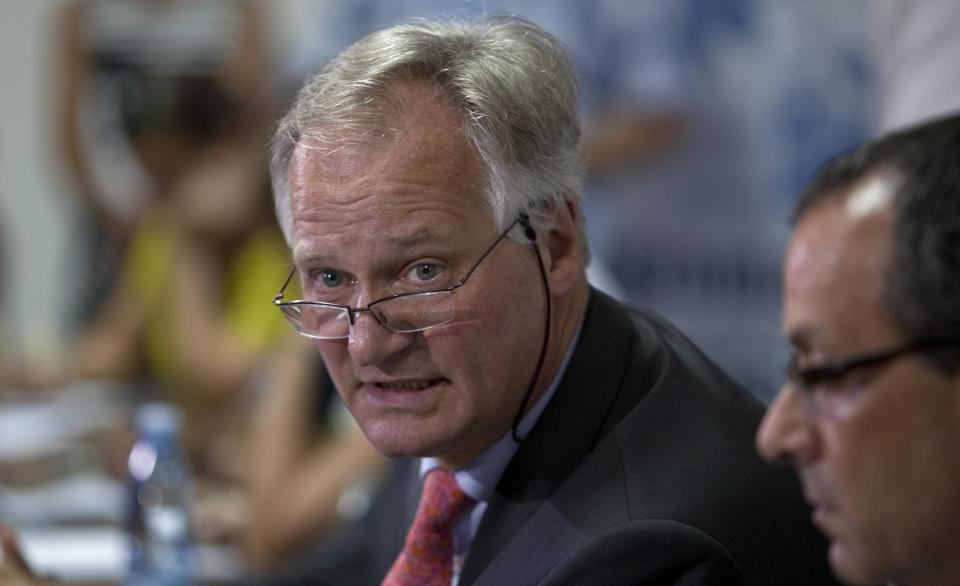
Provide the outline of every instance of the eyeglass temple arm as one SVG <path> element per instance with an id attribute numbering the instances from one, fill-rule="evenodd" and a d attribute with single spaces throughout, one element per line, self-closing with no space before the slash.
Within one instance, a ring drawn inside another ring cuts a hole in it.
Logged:
<path id="1" fill-rule="evenodd" d="M 284 296 L 284 292 L 286 288 L 292 279 L 296 271 L 296 267 L 292 267 L 281 287 L 273 299 L 274 303 L 280 302 Z"/>
<path id="2" fill-rule="evenodd" d="M 525 226 L 525 232 L 529 239 L 532 233 L 534 235 L 531 239 L 535 241 L 535 235 L 529 225 L 529 222 L 524 223 L 526 218 L 528 220 L 528 216 L 524 213 L 515 220 L 511 226 L 498 237 L 474 263 L 463 277 L 456 282 L 453 286 L 446 288 L 446 290 L 452 290 L 464 285 L 469 278 L 476 269 L 497 246 L 509 233 L 513 226 L 519 223 Z"/>

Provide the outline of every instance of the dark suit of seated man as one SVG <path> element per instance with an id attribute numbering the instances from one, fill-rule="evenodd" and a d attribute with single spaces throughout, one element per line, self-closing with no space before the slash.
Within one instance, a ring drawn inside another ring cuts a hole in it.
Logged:
<path id="1" fill-rule="evenodd" d="M 812 527 L 796 481 L 787 471 L 765 465 L 753 451 L 752 438 L 764 409 L 672 327 L 650 312 L 629 310 L 589 286 L 584 272 L 589 256 L 583 229 L 576 80 L 568 55 L 553 37 L 523 18 L 501 17 L 470 24 L 418 23 L 383 30 L 355 43 L 307 83 L 277 129 L 273 145 L 272 171 L 278 216 L 291 250 L 302 299 L 291 299 L 285 284 L 275 301 L 297 331 L 313 339 L 340 394 L 370 441 L 385 455 L 403 457 L 368 515 L 284 573 L 256 578 L 260 584 L 549 584 L 804 585 L 832 583 L 824 558 L 826 544 Z"/>

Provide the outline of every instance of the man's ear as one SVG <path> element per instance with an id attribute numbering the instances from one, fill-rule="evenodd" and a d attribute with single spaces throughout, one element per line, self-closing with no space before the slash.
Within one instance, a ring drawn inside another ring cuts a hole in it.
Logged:
<path id="1" fill-rule="evenodd" d="M 584 265 L 583 244 L 581 234 L 578 228 L 578 211 L 572 202 L 567 201 L 562 205 L 556 207 L 554 226 L 541 235 L 541 252 L 552 296 L 557 297 L 565 294 L 580 280 L 585 278 Z"/>

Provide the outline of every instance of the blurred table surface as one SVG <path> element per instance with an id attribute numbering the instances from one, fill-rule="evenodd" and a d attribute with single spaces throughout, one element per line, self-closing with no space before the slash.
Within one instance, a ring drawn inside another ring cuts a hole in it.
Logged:
<path id="1" fill-rule="evenodd" d="M 131 400 L 129 390 L 110 383 L 86 383 L 60 392 L 43 394 L 3 391 L 0 395 L 0 521 L 14 526 L 26 559 L 39 574 L 52 577 L 66 584 L 88 586 L 120 583 L 128 565 L 128 538 L 123 525 L 126 512 L 127 493 L 124 476 L 125 452 L 129 449 Z M 238 546 L 199 543 L 194 548 L 197 584 L 222 584 L 242 574 L 246 565 Z"/>
<path id="2" fill-rule="evenodd" d="M 118 584 L 125 575 L 128 561 L 127 550 L 127 534 L 119 527 L 73 526 L 47 527 L 27 527 L 19 530 L 19 539 L 25 556 L 33 569 L 41 575 L 52 577 L 66 584 L 90 586 L 97 585 Z M 194 547 L 195 570 L 198 584 L 225 584 L 243 574 L 244 560 L 234 546 L 199 545 Z"/>

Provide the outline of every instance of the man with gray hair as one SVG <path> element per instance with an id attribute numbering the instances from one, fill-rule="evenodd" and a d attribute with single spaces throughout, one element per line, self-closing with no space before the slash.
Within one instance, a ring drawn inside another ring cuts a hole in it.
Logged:
<path id="1" fill-rule="evenodd" d="M 273 145 L 272 172 L 278 215 L 295 264 L 274 302 L 297 331 L 313 340 L 341 396 L 371 443 L 385 455 L 401 457 L 371 512 L 282 575 L 260 578 L 257 583 L 366 584 L 638 584 L 830 584 L 822 540 L 811 527 L 794 479 L 786 471 L 764 466 L 750 445 L 763 408 L 666 322 L 648 311 L 628 310 L 589 286 L 585 274 L 588 252 L 583 230 L 576 77 L 566 52 L 550 34 L 520 17 L 495 17 L 472 24 L 420 22 L 379 31 L 352 45 L 307 83 L 277 129 Z M 296 275 L 302 293 L 290 293 Z"/>
<path id="2" fill-rule="evenodd" d="M 788 379 L 760 427 L 757 440 L 761 453 L 769 459 L 791 461 L 797 469 L 807 499 L 815 508 L 814 521 L 830 539 L 829 561 L 836 575 L 846 582 L 864 584 L 888 581 L 904 586 L 960 585 L 960 334 L 960 116 L 955 115 L 887 136 L 834 160 L 820 172 L 799 202 L 794 217 L 794 232 L 784 265 L 785 301 L 782 328 L 796 352 L 787 369 Z"/>

